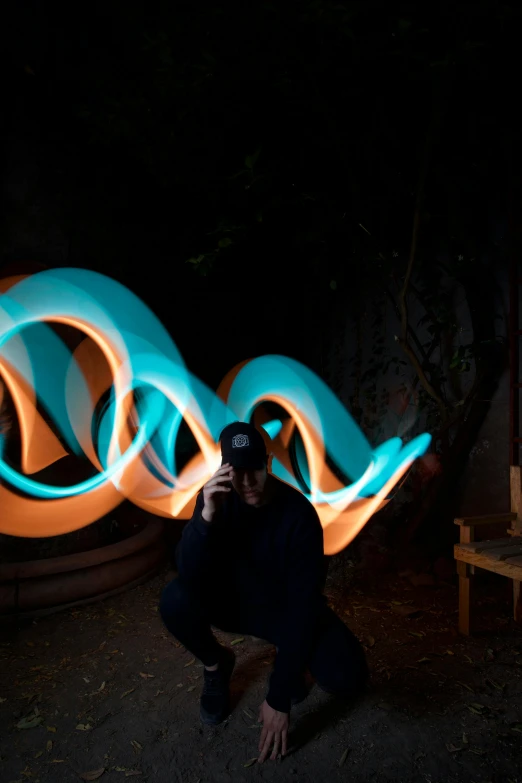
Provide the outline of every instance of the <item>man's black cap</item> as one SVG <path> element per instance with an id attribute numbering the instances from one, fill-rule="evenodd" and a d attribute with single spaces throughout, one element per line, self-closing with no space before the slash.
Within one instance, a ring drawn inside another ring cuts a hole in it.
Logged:
<path id="1" fill-rule="evenodd" d="M 260 469 L 266 465 L 267 449 L 262 435 L 253 425 L 245 422 L 235 422 L 226 426 L 223 430 L 220 438 L 221 444 L 222 464 L 229 463 L 232 467 L 250 469 Z"/>

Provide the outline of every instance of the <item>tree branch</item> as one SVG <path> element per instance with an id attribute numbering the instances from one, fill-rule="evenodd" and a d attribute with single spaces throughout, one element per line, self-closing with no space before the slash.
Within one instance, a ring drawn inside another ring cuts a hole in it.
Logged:
<path id="1" fill-rule="evenodd" d="M 444 420 L 447 418 L 446 409 L 444 402 L 428 380 L 426 375 L 414 351 L 408 342 L 399 337 L 396 339 L 404 352 L 410 360 L 418 376 L 420 382 L 426 391 L 436 402 L 441 412 L 441 414 Z"/>
<path id="2" fill-rule="evenodd" d="M 430 162 L 435 130 L 435 104 L 434 102 L 429 131 L 427 135 L 424 156 L 418 184 L 409 257 L 405 276 L 402 288 L 399 294 L 399 307 L 401 318 L 401 332 L 397 339 L 399 344 L 410 360 L 417 374 L 422 385 L 426 391 L 436 402 L 443 420 L 447 419 L 447 410 L 444 401 L 428 380 L 414 350 L 409 343 L 408 336 L 409 327 L 408 316 L 407 295 L 416 255 L 425 185 Z"/>
<path id="3" fill-rule="evenodd" d="M 436 346 L 437 341 L 435 338 L 427 351 L 425 351 L 413 328 L 408 323 L 408 334 L 414 342 L 423 362 L 427 363 L 432 353 Z M 401 321 L 401 313 L 390 289 L 387 286 L 386 291 L 387 295 L 391 302 L 397 317 Z"/>

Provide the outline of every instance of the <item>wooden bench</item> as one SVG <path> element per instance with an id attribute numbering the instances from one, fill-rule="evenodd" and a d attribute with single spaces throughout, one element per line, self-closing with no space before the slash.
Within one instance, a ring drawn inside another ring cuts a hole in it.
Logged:
<path id="1" fill-rule="evenodd" d="M 510 466 L 510 477 L 511 512 L 506 513 L 454 519 L 455 523 L 460 527 L 460 542 L 454 548 L 454 556 L 457 562 L 457 570 L 459 577 L 459 630 L 462 634 L 469 635 L 471 631 L 472 596 L 473 580 L 476 567 L 505 576 L 513 580 L 514 620 L 522 623 L 522 595 L 521 591 L 522 573 L 522 468 L 518 466 Z M 475 528 L 482 526 L 491 526 L 496 525 L 509 525 L 505 532 L 505 537 L 481 541 L 475 541 Z"/>

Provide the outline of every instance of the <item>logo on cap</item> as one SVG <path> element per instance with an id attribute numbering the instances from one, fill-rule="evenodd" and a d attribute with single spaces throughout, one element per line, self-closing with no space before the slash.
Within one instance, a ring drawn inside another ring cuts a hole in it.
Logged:
<path id="1" fill-rule="evenodd" d="M 249 439 L 247 435 L 239 434 L 232 437 L 232 448 L 241 448 L 249 446 Z"/>

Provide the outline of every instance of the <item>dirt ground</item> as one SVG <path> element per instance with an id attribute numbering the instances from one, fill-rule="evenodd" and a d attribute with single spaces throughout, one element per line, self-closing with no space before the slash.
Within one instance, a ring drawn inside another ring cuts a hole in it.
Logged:
<path id="1" fill-rule="evenodd" d="M 456 634 L 457 596 L 455 577 L 443 582 L 426 575 L 388 573 L 372 583 L 345 564 L 330 575 L 326 589 L 331 604 L 365 643 L 372 672 L 371 690 L 356 704 L 344 705 L 314 687 L 306 701 L 292 710 L 289 755 L 283 761 L 255 764 L 260 729 L 256 723 L 275 651 L 264 642 L 218 632 L 224 644 L 233 644 L 238 658 L 232 685 L 235 706 L 230 719 L 214 730 L 199 723 L 199 699 L 203 669 L 164 629 L 156 608 L 162 587 L 174 575 L 167 567 L 150 582 L 105 601 L 0 629 L 0 777 L 1 783 L 86 780 L 119 781 L 129 778 L 165 783 L 209 783 L 226 781 L 273 780 L 425 781 L 432 783 L 451 781 L 522 783 L 522 630 L 512 625 L 508 580 L 483 577 L 477 590 L 480 633 L 469 639 Z"/>

